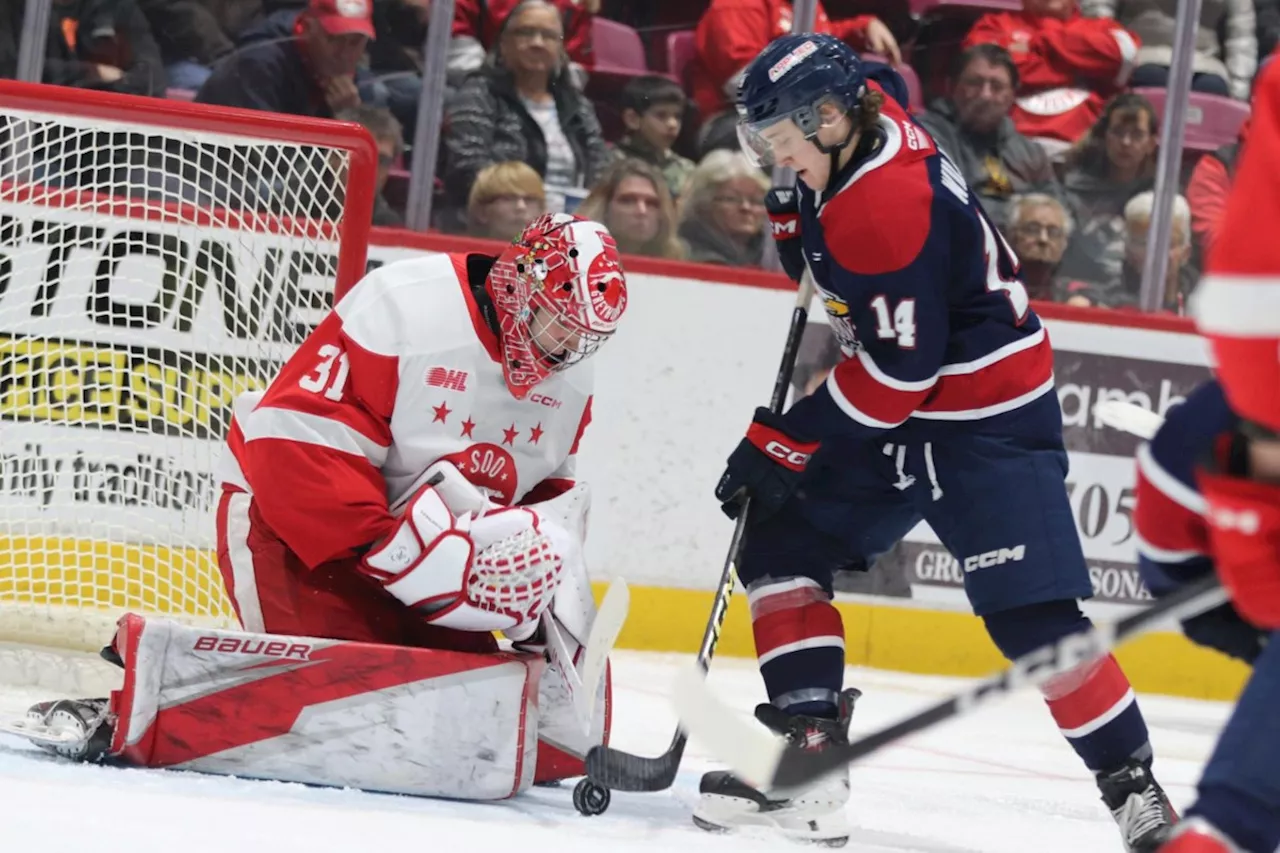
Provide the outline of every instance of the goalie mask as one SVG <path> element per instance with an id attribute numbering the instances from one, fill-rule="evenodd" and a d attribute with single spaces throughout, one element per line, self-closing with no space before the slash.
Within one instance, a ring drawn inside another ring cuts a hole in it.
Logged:
<path id="1" fill-rule="evenodd" d="M 626 284 L 616 243 L 604 225 L 567 214 L 546 214 L 533 221 L 496 261 L 489 275 L 489 287 L 499 318 L 504 377 L 512 396 L 522 400 L 536 385 L 555 372 L 569 368 L 591 356 L 614 332 L 627 303 Z"/>

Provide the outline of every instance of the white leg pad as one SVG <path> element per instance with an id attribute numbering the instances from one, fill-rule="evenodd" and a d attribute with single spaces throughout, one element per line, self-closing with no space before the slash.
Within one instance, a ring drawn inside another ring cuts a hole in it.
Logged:
<path id="1" fill-rule="evenodd" d="M 115 645 L 127 665 L 124 686 L 111 697 L 118 720 L 110 752 L 133 764 L 418 795 L 481 800 L 509 798 L 533 783 L 539 725 L 536 692 L 543 664 L 536 656 L 514 654 L 479 655 L 341 641 L 197 629 L 129 614 L 120 621 Z"/>

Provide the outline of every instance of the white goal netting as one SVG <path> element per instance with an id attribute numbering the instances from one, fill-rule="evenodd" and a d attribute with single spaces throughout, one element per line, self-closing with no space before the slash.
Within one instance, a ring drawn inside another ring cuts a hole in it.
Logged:
<path id="1" fill-rule="evenodd" d="M 336 123 L 318 135 L 314 124 L 280 119 L 268 129 L 207 108 L 182 106 L 58 90 L 58 101 L 38 108 L 29 93 L 47 88 L 0 83 L 0 640 L 94 650 L 109 640 L 115 620 L 126 609 L 218 624 L 235 623 L 215 562 L 216 462 L 238 392 L 263 387 L 328 308 L 340 277 L 346 287 L 362 269 L 368 220 L 349 222 L 350 201 L 371 178 L 366 135 Z M 75 97 L 84 97 L 86 114 L 78 114 Z"/>

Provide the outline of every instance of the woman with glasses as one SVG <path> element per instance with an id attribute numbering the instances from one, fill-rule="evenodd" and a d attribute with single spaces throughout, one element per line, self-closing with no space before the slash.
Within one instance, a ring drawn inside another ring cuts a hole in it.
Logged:
<path id="1" fill-rule="evenodd" d="M 708 154 L 691 173 L 681 195 L 680 238 L 686 243 L 688 260 L 732 266 L 760 266 L 763 260 L 765 211 L 764 198 L 770 186 L 767 178 L 740 152 L 717 150 Z"/>
<path id="2" fill-rule="evenodd" d="M 1105 105 L 1101 117 L 1067 155 L 1063 185 L 1077 228 L 1063 261 L 1062 272 L 1071 278 L 1094 282 L 1111 280 L 1119 277 L 1124 255 L 1124 207 L 1137 194 L 1153 188 L 1158 146 L 1158 123 L 1154 107 L 1145 97 L 1131 92 L 1115 96 Z"/>
<path id="3" fill-rule="evenodd" d="M 448 206 L 457 212 L 465 208 L 471 187 L 481 169 L 494 163 L 514 160 L 529 164 L 545 183 L 549 211 L 564 211 L 566 195 L 578 195 L 595 182 L 611 160 L 593 106 L 570 82 L 561 18 L 556 6 L 542 0 L 524 0 L 509 14 L 483 67 L 467 78 L 449 109 L 443 139 L 445 164 L 443 175 Z"/>

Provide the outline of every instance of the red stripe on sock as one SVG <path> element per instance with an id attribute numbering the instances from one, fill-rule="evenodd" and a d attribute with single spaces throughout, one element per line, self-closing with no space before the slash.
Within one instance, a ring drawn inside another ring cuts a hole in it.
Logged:
<path id="1" fill-rule="evenodd" d="M 758 656 L 763 656 L 782 646 L 822 637 L 839 637 L 842 641 L 844 636 L 842 620 L 839 612 L 829 601 L 809 602 L 802 606 L 771 611 L 753 620 L 753 632 Z"/>
<path id="2" fill-rule="evenodd" d="M 1131 689 L 1130 682 L 1113 656 L 1108 655 L 1105 659 L 1091 666 L 1092 671 L 1076 686 L 1061 695 L 1053 695 L 1054 682 L 1050 682 L 1044 690 L 1049 708 L 1060 729 L 1068 731 L 1085 727 L 1107 714 L 1126 698 Z M 1055 685 L 1061 687 L 1062 681 L 1058 680 Z"/>

